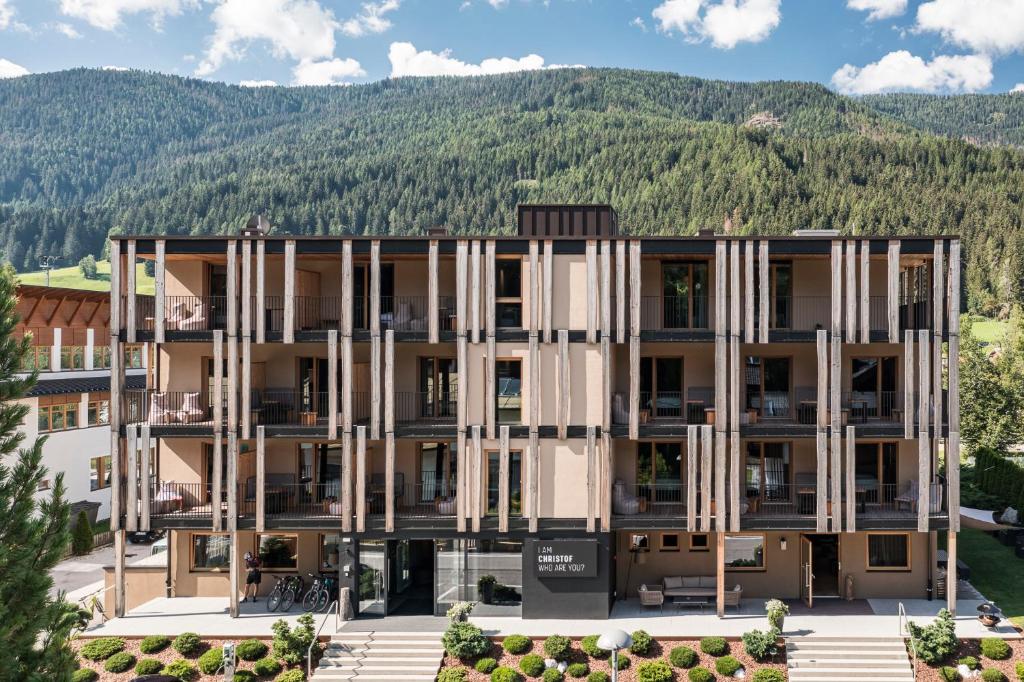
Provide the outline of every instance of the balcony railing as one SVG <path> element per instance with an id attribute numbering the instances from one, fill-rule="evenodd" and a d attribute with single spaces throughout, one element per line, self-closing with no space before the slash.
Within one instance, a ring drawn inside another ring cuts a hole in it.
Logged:
<path id="1" fill-rule="evenodd" d="M 677 517 L 685 515 L 685 505 L 686 493 L 682 482 L 662 482 L 657 483 L 644 483 L 618 487 L 613 490 L 613 515 L 634 515 L 648 517 Z"/>
<path id="2" fill-rule="evenodd" d="M 250 420 L 251 425 L 325 426 L 329 420 L 330 393 L 326 392 L 310 392 L 291 389 L 265 389 L 253 391 L 250 401 Z M 341 404 L 339 395 L 338 408 L 340 412 Z"/>
<path id="3" fill-rule="evenodd" d="M 868 392 L 860 391 L 842 393 L 842 408 L 847 414 L 848 423 L 861 423 L 877 421 L 902 423 L 904 418 L 903 407 L 903 392 L 889 391 Z"/>
<path id="4" fill-rule="evenodd" d="M 212 485 L 200 483 L 183 483 L 171 481 L 161 481 L 152 485 L 150 513 L 153 518 L 199 519 L 210 519 L 212 515 Z M 226 492 L 222 494 L 222 510 L 226 511 Z"/>
<path id="5" fill-rule="evenodd" d="M 858 479 L 855 485 L 855 506 L 857 517 L 867 519 L 900 519 L 917 518 L 918 484 L 914 481 L 898 484 L 880 484 L 874 479 Z M 745 516 L 756 518 L 761 517 L 815 517 L 817 510 L 817 484 L 809 482 L 792 484 L 770 484 L 761 489 L 748 489 L 746 499 L 748 507 Z M 946 508 L 943 496 L 944 488 L 943 483 L 931 483 L 930 488 L 930 515 L 940 515 Z M 827 513 L 831 514 L 833 501 L 829 500 Z M 843 503 L 847 502 L 844 488 Z"/>
<path id="6" fill-rule="evenodd" d="M 440 481 L 428 481 L 426 482 L 401 484 L 396 482 L 394 509 L 396 518 L 435 518 L 456 517 L 455 482 L 451 481 L 446 487 Z M 386 509 L 386 491 L 381 481 L 368 486 L 366 497 L 367 513 L 372 516 L 384 516 Z"/>
<path id="7" fill-rule="evenodd" d="M 802 483 L 800 484 L 766 484 L 763 489 L 748 489 L 746 499 L 748 507 L 746 515 L 754 517 L 773 517 L 814 516 L 816 512 L 817 485 L 813 483 Z"/>
<path id="8" fill-rule="evenodd" d="M 438 396 L 430 392 L 395 392 L 395 420 L 400 423 L 423 422 L 449 422 L 455 420 L 457 415 L 457 390 L 452 388 Z"/>
<path id="9" fill-rule="evenodd" d="M 708 296 L 641 296 L 641 329 L 650 331 L 671 330 L 705 330 L 711 328 L 712 320 Z"/>
<path id="10" fill-rule="evenodd" d="M 125 422 L 130 424 L 145 423 L 152 425 L 167 426 L 175 425 L 188 426 L 213 426 L 213 417 L 209 397 L 198 391 L 155 391 L 148 388 L 138 390 L 126 390 L 124 396 Z"/>

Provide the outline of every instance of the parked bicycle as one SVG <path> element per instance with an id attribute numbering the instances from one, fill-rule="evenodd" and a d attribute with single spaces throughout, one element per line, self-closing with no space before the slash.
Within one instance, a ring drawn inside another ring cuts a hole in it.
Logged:
<path id="1" fill-rule="evenodd" d="M 302 602 L 303 609 L 309 612 L 324 612 L 339 588 L 337 578 L 331 575 L 322 574 L 318 576 L 310 573 L 308 575 L 313 581 L 309 589 L 304 596 Z"/>
<path id="2" fill-rule="evenodd" d="M 303 580 L 300 575 L 291 575 L 282 577 L 276 577 L 277 582 L 267 599 L 267 609 L 271 612 L 279 610 L 287 612 L 302 593 L 304 585 Z"/>

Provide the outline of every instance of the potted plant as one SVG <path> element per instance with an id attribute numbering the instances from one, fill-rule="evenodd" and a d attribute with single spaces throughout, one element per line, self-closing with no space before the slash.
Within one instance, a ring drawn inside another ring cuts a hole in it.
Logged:
<path id="1" fill-rule="evenodd" d="M 765 603 L 766 613 L 769 621 L 769 625 L 773 628 L 781 632 L 783 628 L 785 616 L 789 614 L 789 607 L 782 601 L 778 599 L 771 599 Z"/>
<path id="2" fill-rule="evenodd" d="M 488 575 L 482 575 L 478 580 L 478 592 L 481 600 L 484 604 L 488 604 L 492 603 L 493 597 L 494 587 L 497 581 L 495 576 L 487 574 Z"/>

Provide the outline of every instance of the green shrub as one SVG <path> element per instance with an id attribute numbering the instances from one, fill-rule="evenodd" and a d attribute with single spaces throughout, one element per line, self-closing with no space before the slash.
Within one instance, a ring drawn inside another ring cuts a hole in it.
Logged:
<path id="1" fill-rule="evenodd" d="M 1024 661 L 1018 661 L 1015 665 L 1015 670 L 1017 679 L 1021 682 L 1024 682 Z"/>
<path id="2" fill-rule="evenodd" d="M 777 643 L 778 637 L 778 631 L 774 629 L 767 631 L 753 630 L 743 634 L 742 639 L 746 653 L 757 661 L 762 661 L 776 655 L 778 651 Z"/>
<path id="3" fill-rule="evenodd" d="M 184 659 L 179 659 L 169 664 L 162 669 L 162 674 L 177 678 L 185 682 L 189 682 L 197 677 L 198 671 L 194 664 Z"/>
<path id="4" fill-rule="evenodd" d="M 314 642 L 315 638 L 314 619 L 312 613 L 305 613 L 298 617 L 295 629 L 291 628 L 285 620 L 281 619 L 274 622 L 271 627 L 273 634 L 272 648 L 273 656 L 289 665 L 297 665 L 305 661 L 309 648 Z M 315 650 L 320 650 L 318 645 Z"/>
<path id="5" fill-rule="evenodd" d="M 187 657 L 193 657 L 199 654 L 202 644 L 200 636 L 196 633 L 190 632 L 185 632 L 177 636 L 172 643 L 172 647 L 181 655 Z"/>
<path id="6" fill-rule="evenodd" d="M 754 674 L 752 682 L 786 682 L 786 675 L 780 670 L 772 668 L 762 668 L 757 670 Z"/>
<path id="7" fill-rule="evenodd" d="M 681 668 L 692 668 L 698 661 L 698 657 L 695 651 L 689 647 L 685 646 L 677 646 L 672 649 L 668 658 L 674 667 Z"/>
<path id="8" fill-rule="evenodd" d="M 256 678 L 252 672 L 248 670 L 237 670 L 233 675 L 232 682 L 254 682 Z"/>
<path id="9" fill-rule="evenodd" d="M 451 622 L 442 636 L 443 646 L 448 654 L 463 659 L 476 658 L 488 654 L 491 648 L 491 641 L 484 636 L 480 628 L 470 622 Z"/>
<path id="10" fill-rule="evenodd" d="M 674 677 L 674 673 L 667 663 L 658 659 L 657 661 L 647 661 L 638 665 L 637 670 L 637 679 L 641 682 L 670 682 Z"/>
<path id="11" fill-rule="evenodd" d="M 609 678 L 608 674 L 602 671 L 595 671 L 590 673 L 587 677 L 586 682 L 609 682 Z"/>
<path id="12" fill-rule="evenodd" d="M 84 658 L 94 661 L 104 660 L 117 653 L 123 651 L 125 644 L 123 639 L 116 637 L 102 637 L 90 641 L 81 647 L 79 654 Z"/>
<path id="13" fill-rule="evenodd" d="M 71 677 L 72 682 L 94 682 L 98 677 L 98 673 L 90 668 L 80 668 L 82 669 L 75 670 Z"/>
<path id="14" fill-rule="evenodd" d="M 505 637 L 502 644 L 504 651 L 513 655 L 519 655 L 528 652 L 532 647 L 532 640 L 527 636 L 513 634 Z"/>
<path id="15" fill-rule="evenodd" d="M 528 677 L 538 678 L 545 669 L 544 658 L 537 654 L 528 654 L 521 659 L 519 666 L 520 670 Z"/>
<path id="16" fill-rule="evenodd" d="M 725 655 L 729 649 L 727 641 L 721 637 L 707 637 L 700 640 L 700 648 L 703 653 L 713 656 L 718 657 Z"/>
<path id="17" fill-rule="evenodd" d="M 581 650 L 589 656 L 596 659 L 605 659 L 609 657 L 610 652 L 600 648 L 596 645 L 599 638 L 599 635 L 590 635 L 582 638 L 580 646 Z"/>
<path id="18" fill-rule="evenodd" d="M 461 667 L 455 667 L 445 668 L 440 671 L 437 677 L 437 682 L 464 682 L 467 672 L 466 668 L 459 666 Z"/>
<path id="19" fill-rule="evenodd" d="M 494 658 L 486 657 L 477 661 L 474 667 L 476 671 L 486 674 L 490 674 L 497 666 L 497 662 Z"/>
<path id="20" fill-rule="evenodd" d="M 998 638 L 983 638 L 980 642 L 980 647 L 982 655 L 987 658 L 994 660 L 1004 660 L 1010 657 L 1012 650 L 1005 640 Z"/>
<path id="21" fill-rule="evenodd" d="M 958 682 L 961 680 L 961 676 L 957 668 L 950 666 L 944 666 L 939 669 L 939 678 L 945 682 Z"/>
<path id="22" fill-rule="evenodd" d="M 491 673 L 490 680 L 492 682 L 517 682 L 519 679 L 519 674 L 512 668 L 504 666 L 500 666 Z"/>
<path id="23" fill-rule="evenodd" d="M 275 675 L 281 671 L 281 665 L 275 658 L 267 657 L 254 662 L 253 671 L 259 676 L 268 676 Z"/>
<path id="24" fill-rule="evenodd" d="M 624 654 L 620 653 L 617 656 L 617 670 L 621 671 L 629 667 L 631 663 L 631 659 Z"/>
<path id="25" fill-rule="evenodd" d="M 119 652 L 107 658 L 104 667 L 105 671 L 116 673 L 127 671 L 135 665 L 136 661 L 135 656 L 127 652 Z"/>
<path id="26" fill-rule="evenodd" d="M 304 682 L 306 679 L 305 671 L 300 668 L 284 671 L 275 678 L 274 682 Z"/>
<path id="27" fill-rule="evenodd" d="M 982 670 L 981 675 L 982 682 L 1007 682 L 1007 677 L 1002 672 L 997 669 L 992 668 L 989 668 Z"/>
<path id="28" fill-rule="evenodd" d="M 547 656 L 558 661 L 562 661 L 567 659 L 571 652 L 571 640 L 567 637 L 559 635 L 553 635 L 544 640 L 543 649 Z"/>
<path id="29" fill-rule="evenodd" d="M 947 609 L 941 609 L 934 622 L 924 626 L 909 622 L 908 626 L 914 646 L 920 659 L 928 664 L 935 664 L 949 657 L 956 651 L 958 643 L 955 631 L 955 624 L 952 616 Z"/>
<path id="30" fill-rule="evenodd" d="M 707 669 L 703 667 L 696 667 L 688 670 L 688 679 L 692 682 L 714 682 L 714 675 Z"/>
<path id="31" fill-rule="evenodd" d="M 202 654 L 198 659 L 198 666 L 200 671 L 206 675 L 215 675 L 222 665 L 223 654 L 222 650 L 211 648 Z"/>
<path id="32" fill-rule="evenodd" d="M 642 630 L 637 630 L 632 633 L 632 643 L 629 649 L 631 653 L 639 655 L 646 655 L 651 647 L 652 639 L 648 632 Z"/>
<path id="33" fill-rule="evenodd" d="M 134 671 L 138 675 L 145 675 L 158 674 L 163 668 L 163 663 L 157 659 L 140 659 L 136 665 Z"/>
<path id="34" fill-rule="evenodd" d="M 548 668 L 543 671 L 542 678 L 543 682 L 563 682 L 564 677 L 561 671 L 556 668 Z"/>
<path id="35" fill-rule="evenodd" d="M 145 654 L 151 654 L 160 652 L 170 644 L 170 638 L 163 635 L 151 635 L 143 638 L 140 642 L 140 651 Z"/>
<path id="36" fill-rule="evenodd" d="M 973 656 L 964 656 L 958 660 L 958 665 L 965 665 L 968 669 L 973 670 L 977 670 L 979 666 L 979 662 L 977 658 Z"/>
<path id="37" fill-rule="evenodd" d="M 93 531 L 85 511 L 80 511 L 78 515 L 72 531 L 72 536 L 71 545 L 73 554 L 80 556 L 88 554 L 92 551 L 94 542 Z"/>
<path id="38" fill-rule="evenodd" d="M 250 639 L 239 643 L 236 647 L 236 654 L 241 660 L 248 661 L 255 661 L 263 658 L 266 654 L 269 648 L 263 641 L 256 639 Z"/>
<path id="39" fill-rule="evenodd" d="M 569 664 L 566 671 L 569 676 L 575 678 L 585 678 L 589 673 L 589 666 L 585 663 L 577 662 L 575 663 Z"/>
<path id="40" fill-rule="evenodd" d="M 719 658 L 715 661 L 715 668 L 718 673 L 727 677 L 731 677 L 738 670 L 743 666 L 737 659 L 732 656 L 727 655 Z"/>

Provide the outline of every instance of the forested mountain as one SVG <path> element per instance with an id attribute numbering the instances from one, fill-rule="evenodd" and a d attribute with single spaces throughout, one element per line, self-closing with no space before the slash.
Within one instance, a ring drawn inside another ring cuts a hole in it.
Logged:
<path id="1" fill-rule="evenodd" d="M 899 119 L 921 130 L 940 135 L 965 139 L 980 144 L 1012 145 L 1024 148 L 1024 92 L 993 95 L 957 95 L 887 94 L 864 97 L 861 101 L 873 109 Z"/>
<path id="2" fill-rule="evenodd" d="M 1014 148 L 973 145 L 926 121 L 943 119 L 931 105 L 898 104 L 902 100 L 848 99 L 812 83 L 730 83 L 639 71 L 566 69 L 477 78 L 398 79 L 342 88 L 244 88 L 149 73 L 80 70 L 0 80 L 0 248 L 17 268 L 34 268 L 40 254 L 62 255 L 68 263 L 89 252 L 98 254 L 109 229 L 131 233 L 234 233 L 255 210 L 267 210 L 276 231 L 288 233 L 416 233 L 438 224 L 458 233 L 511 231 L 517 202 L 612 202 L 625 232 L 693 234 L 699 227 L 720 227 L 728 215 L 736 231 L 780 234 L 799 228 L 838 228 L 847 233 L 894 234 L 962 233 L 966 238 L 968 299 L 974 309 L 990 312 L 1000 302 L 1024 300 L 1024 153 Z M 1004 122 L 1005 136 L 1022 133 Z"/>

